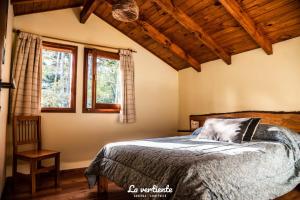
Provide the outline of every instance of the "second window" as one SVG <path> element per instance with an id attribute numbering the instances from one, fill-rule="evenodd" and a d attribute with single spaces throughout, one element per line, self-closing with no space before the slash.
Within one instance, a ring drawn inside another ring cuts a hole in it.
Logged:
<path id="1" fill-rule="evenodd" d="M 116 113 L 120 112 L 120 90 L 121 86 L 120 81 L 120 76 L 119 55 L 115 53 L 107 52 L 99 50 L 85 48 L 84 58 L 84 84 L 83 107 L 83 112 L 103 112 Z"/>

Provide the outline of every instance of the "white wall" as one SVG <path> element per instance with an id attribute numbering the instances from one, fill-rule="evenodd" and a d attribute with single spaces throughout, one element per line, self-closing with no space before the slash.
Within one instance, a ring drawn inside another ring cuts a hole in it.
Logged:
<path id="1" fill-rule="evenodd" d="M 2 193 L 5 181 L 5 163 L 6 141 L 6 128 L 7 120 L 8 104 L 9 90 L 5 89 L 1 91 L 0 107 L 1 105 L 0 116 L 0 199 L 1 197 L 1 193 Z M 6 44 L 5 64 L 2 67 L 2 81 L 7 82 L 9 82 L 11 57 L 12 37 L 12 29 L 13 13 L 12 8 L 13 7 L 9 6 L 8 17 L 7 27 Z"/>
<path id="2" fill-rule="evenodd" d="M 77 74 L 77 112 L 72 114 L 52 113 L 42 113 L 42 137 L 43 147 L 46 148 L 61 151 L 62 169 L 75 168 L 87 166 L 102 146 L 109 142 L 128 139 L 158 137 L 174 134 L 177 130 L 178 116 L 178 73 L 173 69 L 162 61 L 130 39 L 97 17 L 93 15 L 89 18 L 86 24 L 80 24 L 78 18 L 80 9 L 68 9 L 64 10 L 20 16 L 14 18 L 14 27 L 22 30 L 45 35 L 52 36 L 90 43 L 135 49 L 138 53 L 134 54 L 135 67 L 137 123 L 126 125 L 118 123 L 118 114 L 82 114 L 83 57 L 83 46 L 79 44 Z"/>
<path id="3" fill-rule="evenodd" d="M 231 65 L 227 65 L 220 60 L 209 62 L 202 65 L 202 72 L 198 73 L 191 69 L 183 70 L 179 72 L 179 94 L 180 98 L 179 115 L 179 128 L 184 129 L 189 128 L 189 114 L 200 114 L 248 110 L 293 111 L 300 111 L 300 37 L 292 39 L 273 45 L 274 51 L 273 55 L 267 55 L 260 49 L 254 50 L 233 56 Z"/>
<path id="4" fill-rule="evenodd" d="M 220 60 L 210 62 L 203 64 L 201 73 L 196 72 L 191 68 L 183 70 L 178 73 L 156 57 L 100 19 L 93 15 L 89 19 L 86 24 L 80 24 L 78 18 L 80 9 L 69 9 L 65 10 L 14 17 L 14 27 L 27 31 L 47 35 L 98 44 L 135 49 L 139 52 L 134 55 L 136 66 L 136 89 L 137 111 L 137 124 L 123 125 L 117 122 L 118 116 L 114 114 L 81 114 L 82 94 L 83 46 L 79 45 L 79 50 L 77 78 L 77 113 L 71 114 L 56 114 L 46 113 L 42 114 L 43 147 L 47 148 L 56 149 L 62 152 L 62 168 L 68 168 L 85 167 L 101 147 L 106 143 L 126 139 L 156 137 L 174 134 L 177 128 L 185 129 L 189 127 L 188 118 L 189 114 L 200 114 L 216 112 L 226 112 L 244 110 L 278 110 L 291 111 L 300 110 L 300 37 L 273 45 L 274 55 L 267 55 L 260 49 L 249 51 L 232 57 L 232 65 L 228 66 Z"/>

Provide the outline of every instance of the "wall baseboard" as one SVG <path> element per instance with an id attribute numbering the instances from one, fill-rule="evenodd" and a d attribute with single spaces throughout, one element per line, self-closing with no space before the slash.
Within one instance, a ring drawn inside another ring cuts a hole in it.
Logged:
<path id="1" fill-rule="evenodd" d="M 62 162 L 61 160 L 61 165 L 60 167 L 61 171 L 68 170 L 76 169 L 81 168 L 85 168 L 93 161 L 91 160 L 84 160 L 86 161 L 68 162 Z M 19 161 L 18 166 L 18 171 L 25 174 L 29 174 L 30 168 L 30 166 L 28 162 L 24 162 L 20 163 Z M 6 167 L 6 177 L 8 177 L 12 176 L 12 166 L 11 164 L 7 164 Z M 43 163 L 46 165 L 48 165 L 48 163 Z"/>
<path id="2" fill-rule="evenodd" d="M 62 175 L 67 174 L 84 174 L 84 172 L 86 168 L 86 167 L 82 168 L 78 168 L 70 169 L 60 170 L 60 174 Z M 12 176 L 8 176 L 7 178 L 6 176 L 6 180 L 12 180 L 13 177 Z M 43 173 L 40 175 L 44 176 L 48 176 L 49 173 Z M 25 177 L 30 176 L 30 174 L 24 174 Z M 51 176 L 50 174 L 49 176 Z"/>

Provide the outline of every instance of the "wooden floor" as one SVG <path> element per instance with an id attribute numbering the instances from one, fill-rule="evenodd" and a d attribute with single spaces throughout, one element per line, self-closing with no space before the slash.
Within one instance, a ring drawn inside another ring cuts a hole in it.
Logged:
<path id="1" fill-rule="evenodd" d="M 129 200 L 134 199 L 113 183 L 109 183 L 109 193 L 107 197 L 97 195 L 96 186 L 92 189 L 88 188 L 86 179 L 83 175 L 83 170 L 82 169 L 78 170 L 70 171 L 66 172 L 62 172 L 61 177 L 61 189 L 54 189 L 54 178 L 46 177 L 42 177 L 38 180 L 37 193 L 33 198 L 30 193 L 30 185 L 27 179 L 21 178 L 18 181 L 16 185 L 15 190 L 12 189 L 12 185 L 10 182 L 8 183 L 4 193 L 3 199 L 8 200 L 25 200 L 29 199 L 42 200 L 70 200 L 68 199 L 77 200 L 92 200 L 96 199 L 117 200 Z M 295 190 L 282 197 L 276 200 L 300 200 L 300 189 L 295 189 Z"/>
<path id="2" fill-rule="evenodd" d="M 3 198 L 6 200 L 25 200 L 29 199 L 40 200 L 70 200 L 68 199 L 77 200 L 96 200 L 100 199 L 115 200 L 129 200 L 133 199 L 128 193 L 123 191 L 123 190 L 112 183 L 109 183 L 109 192 L 108 196 L 98 196 L 96 187 L 89 189 L 88 187 L 86 178 L 83 176 L 84 170 L 80 169 L 78 170 L 62 172 L 61 175 L 61 187 L 57 189 L 54 188 L 54 178 L 47 176 L 40 177 L 37 181 L 37 193 L 33 198 L 30 193 L 31 189 L 29 180 L 26 178 L 18 178 L 14 191 L 10 180 L 6 187 Z"/>

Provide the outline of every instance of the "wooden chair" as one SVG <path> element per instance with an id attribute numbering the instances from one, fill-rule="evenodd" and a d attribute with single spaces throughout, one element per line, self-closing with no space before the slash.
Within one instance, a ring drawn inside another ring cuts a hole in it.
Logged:
<path id="1" fill-rule="evenodd" d="M 17 160 L 21 160 L 26 161 L 30 163 L 31 187 L 32 196 L 36 191 L 36 175 L 41 173 L 54 171 L 56 176 L 55 179 L 55 186 L 58 187 L 60 186 L 59 176 L 60 164 L 60 152 L 48 150 L 41 150 L 41 116 L 15 116 L 13 122 L 13 177 L 15 182 L 16 176 L 21 173 L 17 173 Z M 41 166 L 41 161 L 45 159 L 49 159 L 50 158 L 55 158 L 55 166 L 45 167 Z M 20 151 L 19 153 L 18 148 L 25 145 L 30 145 L 34 147 L 30 149 L 32 150 Z"/>

